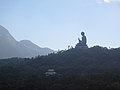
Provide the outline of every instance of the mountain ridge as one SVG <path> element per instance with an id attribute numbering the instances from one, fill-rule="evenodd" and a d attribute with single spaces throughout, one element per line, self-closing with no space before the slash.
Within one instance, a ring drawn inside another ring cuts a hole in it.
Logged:
<path id="1" fill-rule="evenodd" d="M 54 51 L 48 48 L 47 50 L 38 46 L 30 41 L 28 40 L 26 40 L 18 41 L 11 35 L 7 29 L 0 25 L 0 57 L 1 59 L 5 58 L 18 57 L 23 57 L 21 58 L 28 57 L 34 57 L 38 55 L 46 55 L 50 53 L 54 52 Z M 24 41 L 24 43 L 22 42 Z M 27 44 L 27 48 L 26 46 Z"/>

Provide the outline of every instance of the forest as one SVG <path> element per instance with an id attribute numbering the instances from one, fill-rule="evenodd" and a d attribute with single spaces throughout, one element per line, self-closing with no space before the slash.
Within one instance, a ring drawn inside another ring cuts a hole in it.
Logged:
<path id="1" fill-rule="evenodd" d="M 20 58 L 16 57 L 7 59 L 1 59 L 0 62 L 0 89 L 3 90 L 7 89 L 8 90 L 57 90 L 55 89 L 62 90 L 111 90 L 120 90 L 120 48 L 113 48 L 109 49 L 105 47 L 97 46 L 95 46 L 90 48 L 84 49 L 79 49 L 73 48 L 66 50 L 64 50 L 53 53 L 43 56 L 38 56 L 31 58 Z M 46 73 L 48 69 L 54 69 L 56 73 L 55 75 L 46 76 L 45 73 Z"/>

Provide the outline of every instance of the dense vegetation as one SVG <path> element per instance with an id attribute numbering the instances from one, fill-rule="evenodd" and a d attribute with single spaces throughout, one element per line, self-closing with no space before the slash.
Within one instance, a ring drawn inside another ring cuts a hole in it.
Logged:
<path id="1" fill-rule="evenodd" d="M 0 62 L 0 89 L 21 90 L 57 90 L 55 89 L 62 90 L 111 90 L 120 90 L 120 75 L 119 77 L 120 71 L 120 48 L 112 49 L 108 49 L 103 47 L 97 46 L 86 49 L 75 49 L 73 48 L 68 50 L 62 51 L 58 51 L 60 52 L 50 54 L 46 56 L 40 56 L 33 58 L 19 58 L 1 59 Z M 50 68 L 54 68 L 58 75 L 50 77 L 46 77 L 44 73 Z"/>
<path id="2" fill-rule="evenodd" d="M 10 74 L 6 76 L 0 76 L 0 90 L 120 90 L 120 77 L 118 76 L 108 74 L 102 75 L 80 76 L 81 75 L 77 76 L 51 76 L 49 77 L 37 75 L 30 75 L 26 76 L 14 75 Z"/>

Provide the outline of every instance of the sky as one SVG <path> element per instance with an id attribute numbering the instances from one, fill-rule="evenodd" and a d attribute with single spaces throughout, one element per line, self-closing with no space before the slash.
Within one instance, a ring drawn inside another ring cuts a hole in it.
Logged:
<path id="1" fill-rule="evenodd" d="M 63 50 L 68 48 L 68 45 L 75 47 L 76 43 L 78 43 L 78 37 L 82 38 L 80 34 L 83 30 L 85 32 L 87 39 L 87 43 L 89 47 L 92 47 L 97 45 L 105 47 L 115 48 L 120 47 L 120 0 L 0 0 L 0 25 L 4 26 L 11 34 L 17 41 L 24 40 L 29 40 L 38 45 L 41 47 L 48 47 L 54 50 Z"/>

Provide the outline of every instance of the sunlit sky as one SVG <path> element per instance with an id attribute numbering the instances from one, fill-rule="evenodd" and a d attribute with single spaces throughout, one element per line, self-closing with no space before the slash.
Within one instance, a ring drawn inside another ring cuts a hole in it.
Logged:
<path id="1" fill-rule="evenodd" d="M 8 29 L 8 30 L 17 41 L 24 40 L 29 40 L 38 45 L 41 47 L 48 47 L 54 50 L 63 49 L 67 49 L 68 45 L 73 46 L 73 48 L 78 41 L 77 38 L 79 37 L 81 38 L 80 32 L 85 31 L 88 41 L 87 43 L 89 47 L 91 47 L 97 45 L 99 45 L 105 47 L 120 47 L 120 0 L 0 0 L 0 25 L 1 25 Z"/>

